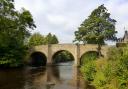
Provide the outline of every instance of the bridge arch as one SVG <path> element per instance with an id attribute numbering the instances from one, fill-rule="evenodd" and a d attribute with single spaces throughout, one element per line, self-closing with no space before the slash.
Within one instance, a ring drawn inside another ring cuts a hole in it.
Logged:
<path id="1" fill-rule="evenodd" d="M 53 59 L 52 58 L 54 54 L 62 50 L 65 50 L 69 52 L 73 55 L 74 59 L 74 66 L 79 66 L 80 64 L 80 59 L 84 53 L 88 52 L 89 51 L 97 51 L 97 45 L 91 44 L 84 44 L 86 45 L 80 44 L 79 45 L 73 44 L 49 44 L 47 45 L 42 45 L 36 46 L 30 49 L 30 53 L 35 52 L 33 51 L 37 51 L 41 52 L 45 54 L 47 58 L 47 63 L 48 65 L 51 64 Z M 109 46 L 105 45 L 103 47 L 102 45 L 101 53 L 105 56 L 103 57 L 107 57 L 107 53 Z"/>
<path id="2" fill-rule="evenodd" d="M 84 64 L 83 63 L 88 61 L 89 60 L 95 60 L 98 56 L 98 52 L 95 50 L 91 51 L 87 51 L 81 55 L 80 60 L 80 65 Z"/>
<path id="3" fill-rule="evenodd" d="M 36 52 L 32 52 L 30 55 L 30 65 L 33 66 L 37 67 L 40 66 L 46 66 L 47 62 L 47 58 L 45 54 L 44 53 L 39 51 L 34 51 Z"/>
<path id="4" fill-rule="evenodd" d="M 55 52 L 54 53 L 52 56 L 52 63 L 65 62 L 66 62 L 65 58 L 64 60 L 63 57 L 68 57 L 66 58 L 68 62 L 69 61 L 74 61 L 75 59 L 73 55 L 70 51 L 64 50 L 59 50 Z M 58 54 L 62 55 L 60 56 L 62 59 L 59 60 L 59 57 L 58 59 L 57 61 L 56 56 L 60 55 Z"/>
<path id="5" fill-rule="evenodd" d="M 73 55 L 74 59 L 74 66 L 76 64 L 77 66 L 77 46 L 73 44 L 53 44 L 55 45 L 51 45 L 50 48 L 50 53 L 51 51 L 50 56 L 51 61 L 52 63 L 52 58 L 55 54 L 56 53 L 57 53 L 63 50 L 67 51 Z"/>

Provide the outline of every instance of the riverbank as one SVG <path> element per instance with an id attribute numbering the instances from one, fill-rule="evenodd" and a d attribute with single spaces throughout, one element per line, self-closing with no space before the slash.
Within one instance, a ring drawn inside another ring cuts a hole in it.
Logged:
<path id="1" fill-rule="evenodd" d="M 93 85 L 97 88 L 95 89 L 128 89 L 128 47 L 118 48 L 113 48 L 115 47 L 111 48 L 110 47 L 108 54 L 108 58 L 106 59 L 102 58 L 94 60 L 91 60 L 87 62 L 81 67 L 81 71 L 84 79 L 90 81 L 92 85 Z"/>

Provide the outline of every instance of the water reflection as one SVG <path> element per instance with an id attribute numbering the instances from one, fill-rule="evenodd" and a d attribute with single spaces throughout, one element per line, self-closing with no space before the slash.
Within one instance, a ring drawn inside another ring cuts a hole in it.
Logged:
<path id="1" fill-rule="evenodd" d="M 75 88 L 72 89 L 97 89 L 87 81 L 84 80 L 81 73 L 79 68 L 75 67 L 73 69 L 73 75 L 71 76 L 75 76 L 73 78 L 74 82 L 71 82 L 74 84 Z"/>
<path id="2" fill-rule="evenodd" d="M 94 89 L 92 88 L 85 88 L 87 87 L 86 85 L 87 83 L 81 79 L 80 74 L 80 73 L 79 69 L 74 67 L 69 63 L 63 63 L 61 67 L 61 65 L 57 66 L 51 66 L 38 68 L 34 67 L 29 67 L 22 69 L 5 70 L 1 70 L 0 73 L 0 89 Z"/>
<path id="3" fill-rule="evenodd" d="M 0 70 L 0 88 L 3 89 L 24 89 L 25 80 L 25 76 L 22 75 L 24 75 L 24 71 L 23 73 L 21 69 L 21 71 L 17 71 L 19 70 L 17 69 L 13 70 Z"/>

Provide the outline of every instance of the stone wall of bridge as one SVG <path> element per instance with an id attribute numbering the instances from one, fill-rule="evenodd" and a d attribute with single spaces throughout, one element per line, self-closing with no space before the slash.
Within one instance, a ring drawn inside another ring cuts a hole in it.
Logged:
<path id="1" fill-rule="evenodd" d="M 70 44 L 52 44 L 50 45 L 42 45 L 33 47 L 30 51 L 30 55 L 35 52 L 40 52 L 44 54 L 46 56 L 47 60 L 47 64 L 52 64 L 53 58 L 53 57 L 57 52 L 64 51 L 64 50 L 69 52 L 73 55 L 74 59 L 74 65 L 78 66 L 79 64 L 80 66 L 80 59 L 82 56 L 83 55 L 87 52 L 92 51 L 97 51 L 97 45 L 88 44 L 84 45 L 80 45 Z M 107 45 L 103 46 L 102 47 L 101 51 L 102 55 L 104 55 L 105 58 L 107 55 L 107 51 L 109 47 L 110 46 L 105 46 Z"/>

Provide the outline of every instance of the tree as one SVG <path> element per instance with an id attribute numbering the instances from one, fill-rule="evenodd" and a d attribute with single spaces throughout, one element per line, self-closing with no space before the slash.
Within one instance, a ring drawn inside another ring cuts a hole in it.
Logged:
<path id="1" fill-rule="evenodd" d="M 24 45 L 25 39 L 29 37 L 30 35 L 30 29 L 34 29 L 36 27 L 33 20 L 31 13 L 27 10 L 23 9 L 19 12 L 20 11 L 15 10 L 14 4 L 14 0 L 0 0 L 0 66 L 9 67 L 15 67 L 21 65 L 23 63 L 23 59 L 26 52 L 26 46 Z"/>
<path id="2" fill-rule="evenodd" d="M 45 39 L 46 38 L 39 33 L 35 33 L 30 37 L 29 42 L 30 47 L 31 46 L 35 46 L 39 45 L 46 44 Z"/>
<path id="3" fill-rule="evenodd" d="M 47 44 L 51 44 L 52 42 L 52 35 L 53 34 L 49 33 L 48 34 L 46 37 L 46 42 Z"/>
<path id="4" fill-rule="evenodd" d="M 58 44 L 59 43 L 57 37 L 56 36 L 51 34 L 50 32 L 46 37 L 46 43 L 49 44 Z"/>
<path id="5" fill-rule="evenodd" d="M 53 34 L 52 39 L 51 45 L 52 44 L 58 44 L 59 42 L 55 34 L 54 36 Z"/>
<path id="6" fill-rule="evenodd" d="M 88 19 L 85 19 L 85 20 L 80 26 L 78 29 L 80 30 L 76 31 L 75 32 L 75 38 L 74 42 L 78 41 L 79 42 L 83 42 L 85 45 L 85 43 L 94 44 L 98 44 L 98 48 L 97 48 L 100 56 L 101 54 L 100 49 L 101 51 L 101 47 L 105 42 L 103 41 L 108 40 L 114 40 L 116 39 L 115 35 L 117 32 L 115 30 L 115 26 L 116 20 L 110 18 L 110 13 L 108 13 L 106 7 L 103 6 L 105 5 L 102 5 L 100 6 L 96 9 L 93 11 L 92 12 L 90 16 L 89 15 Z"/>
<path id="7" fill-rule="evenodd" d="M 35 46 L 40 45 L 53 44 L 58 44 L 59 43 L 57 38 L 54 34 L 53 36 L 50 32 L 47 36 L 44 36 L 39 33 L 35 33 L 30 37 L 29 42 L 29 46 Z"/>
<path id="8" fill-rule="evenodd" d="M 66 62 L 73 61 L 74 59 L 74 58 L 71 53 L 70 53 L 67 51 L 62 51 L 53 56 L 53 63 L 57 63 Z"/>

